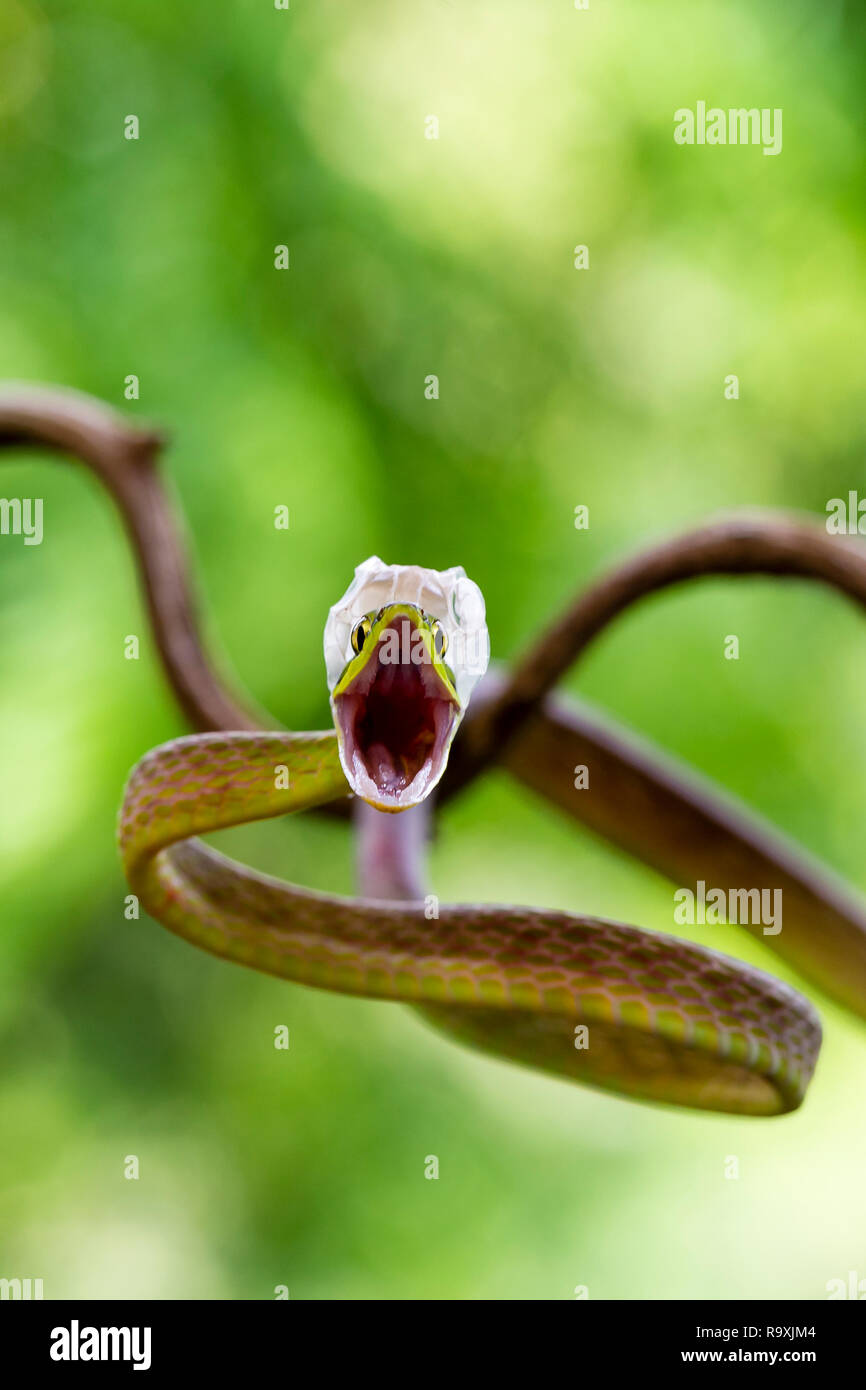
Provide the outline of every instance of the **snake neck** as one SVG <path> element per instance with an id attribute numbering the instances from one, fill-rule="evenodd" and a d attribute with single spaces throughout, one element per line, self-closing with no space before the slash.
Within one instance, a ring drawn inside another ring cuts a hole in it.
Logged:
<path id="1" fill-rule="evenodd" d="M 359 892 L 362 897 L 377 900 L 411 901 L 423 899 L 427 891 L 427 859 L 431 820 L 429 799 L 396 815 L 382 812 L 357 797 L 352 808 L 355 821 L 356 867 Z"/>

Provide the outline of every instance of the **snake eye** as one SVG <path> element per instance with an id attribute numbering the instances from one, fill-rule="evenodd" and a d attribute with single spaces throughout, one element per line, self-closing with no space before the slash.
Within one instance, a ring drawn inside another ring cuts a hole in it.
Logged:
<path id="1" fill-rule="evenodd" d="M 434 621 L 432 627 L 434 650 L 437 658 L 442 659 L 447 651 L 448 645 L 448 637 L 446 632 L 438 621 Z"/>
<path id="2" fill-rule="evenodd" d="M 365 616 L 358 621 L 352 631 L 351 638 L 351 645 L 354 652 L 358 655 L 362 650 L 364 645 L 372 630 L 372 624 L 369 616 Z"/>

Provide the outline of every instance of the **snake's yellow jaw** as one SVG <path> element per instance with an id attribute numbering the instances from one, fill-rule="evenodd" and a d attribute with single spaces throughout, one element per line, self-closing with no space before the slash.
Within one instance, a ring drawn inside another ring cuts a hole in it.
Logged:
<path id="1" fill-rule="evenodd" d="M 352 791 L 378 809 L 395 812 L 417 804 L 434 789 L 445 769 L 451 744 L 473 688 L 487 666 L 488 642 L 482 595 L 461 569 L 439 572 L 412 566 L 386 566 L 374 556 L 356 569 L 356 579 L 341 601 L 331 609 L 325 633 L 325 654 L 341 763 Z"/>
<path id="2" fill-rule="evenodd" d="M 343 768 L 354 791 L 378 809 L 396 811 L 421 801 L 440 778 L 460 716 L 460 705 L 451 678 L 436 653 L 433 620 L 419 609 L 407 605 L 390 605 L 359 621 L 352 638 L 360 648 L 332 694 L 332 706 Z"/>

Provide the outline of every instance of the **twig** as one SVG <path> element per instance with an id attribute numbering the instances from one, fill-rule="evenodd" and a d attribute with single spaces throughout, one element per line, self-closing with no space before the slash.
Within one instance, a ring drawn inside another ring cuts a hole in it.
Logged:
<path id="1" fill-rule="evenodd" d="M 86 464 L 100 479 L 116 502 L 132 545 L 159 654 L 172 690 L 191 725 L 199 731 L 271 728 L 274 721 L 247 708 L 231 694 L 204 652 L 183 545 L 157 469 L 157 458 L 166 438 L 160 431 L 133 426 L 107 405 L 81 392 L 9 382 L 0 389 L 0 446 L 24 446 L 56 450 Z"/>

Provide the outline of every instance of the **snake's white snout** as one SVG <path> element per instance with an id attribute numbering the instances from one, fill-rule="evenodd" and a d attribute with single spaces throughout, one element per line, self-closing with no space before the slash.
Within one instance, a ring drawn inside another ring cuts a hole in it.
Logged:
<path id="1" fill-rule="evenodd" d="M 440 622 L 448 637 L 448 663 L 454 673 L 456 690 L 461 707 L 465 710 L 476 684 L 486 672 L 489 660 L 489 640 L 484 599 L 479 586 L 467 577 L 462 566 L 440 571 L 414 566 L 388 565 L 374 555 L 356 567 L 355 576 L 345 593 L 330 609 L 324 632 L 324 651 L 329 692 L 333 690 L 352 657 L 351 634 L 358 621 L 367 614 L 393 604 L 412 604 Z"/>

